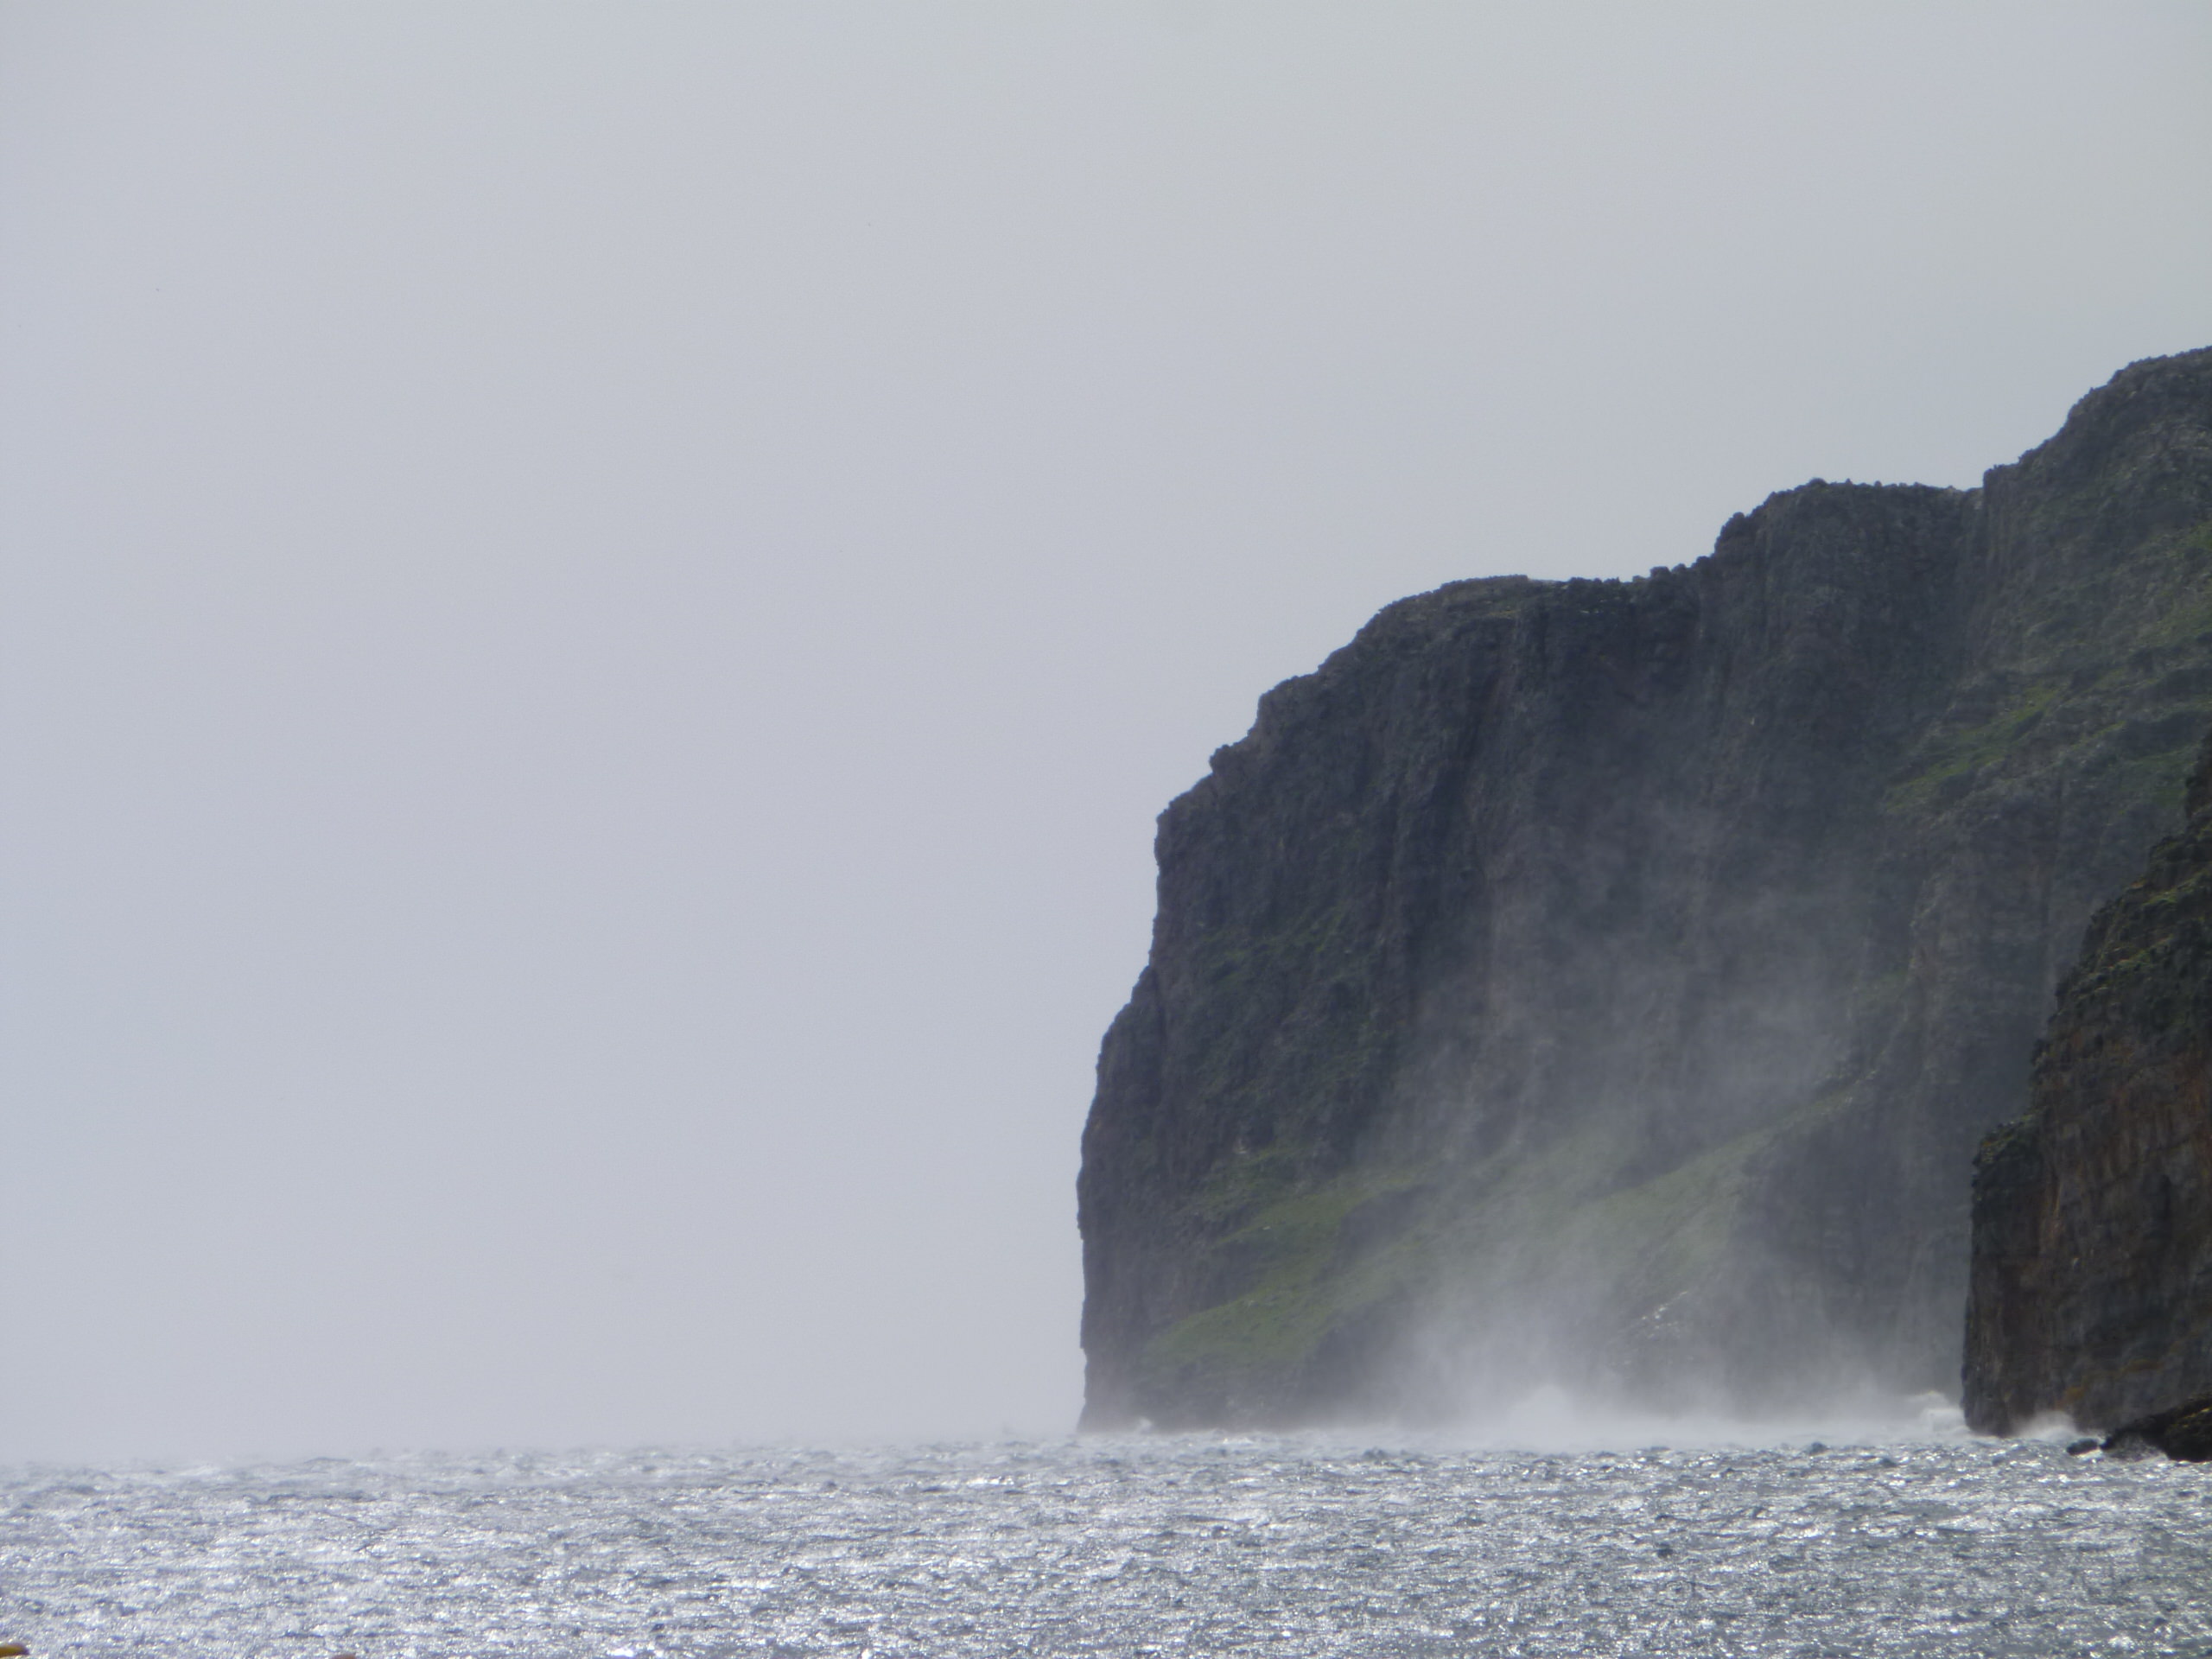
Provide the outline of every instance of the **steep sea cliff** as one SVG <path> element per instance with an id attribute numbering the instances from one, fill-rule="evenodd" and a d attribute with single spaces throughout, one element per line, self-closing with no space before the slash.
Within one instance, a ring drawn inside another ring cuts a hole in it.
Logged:
<path id="1" fill-rule="evenodd" d="M 1253 729 L 1162 815 L 1152 957 L 1103 1043 L 1081 1177 L 1088 1424 L 1287 1423 L 1356 1416 L 1438 1417 L 1539 1381 L 1744 1406 L 1844 1387 L 1950 1388 L 1958 1376 L 1973 1148 L 2025 1100 L 2032 1041 L 2090 916 L 2181 819 L 2182 785 L 2212 713 L 2212 350 L 2135 365 L 2078 404 L 2058 435 L 1971 491 L 1813 482 L 1730 521 L 1707 558 L 1630 582 L 1464 582 L 1389 607 L 1318 671 L 1268 694 Z"/>
<path id="2" fill-rule="evenodd" d="M 2212 741 L 2190 781 L 2186 828 L 2153 849 L 2145 874 L 2096 915 L 2034 1061 L 2031 1111 L 1986 1141 L 1976 1167 L 1964 1404 L 1972 1427 L 2007 1433 L 2045 1413 L 2063 1412 L 2082 1426 L 2106 1432 L 2212 1393 Z"/>

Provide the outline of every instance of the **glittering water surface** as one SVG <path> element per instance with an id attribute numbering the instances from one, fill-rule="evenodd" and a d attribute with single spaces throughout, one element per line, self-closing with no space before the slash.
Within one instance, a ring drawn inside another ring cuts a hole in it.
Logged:
<path id="1" fill-rule="evenodd" d="M 1668 1450 L 1547 1455 L 1263 1440 L 1152 1439 L 907 1449 L 427 1458 L 219 1470 L 15 1471 L 0 1480 L 0 1636 L 53 1655 L 420 1656 L 1200 1654 L 1343 1655 L 2046 1655 L 2212 1652 L 2212 1467 L 2069 1459 L 2050 1444 L 1957 1441 L 1814 1450 Z"/>

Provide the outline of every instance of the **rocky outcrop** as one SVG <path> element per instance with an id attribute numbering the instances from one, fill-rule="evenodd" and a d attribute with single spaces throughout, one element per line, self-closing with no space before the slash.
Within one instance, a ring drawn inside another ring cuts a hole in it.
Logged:
<path id="1" fill-rule="evenodd" d="M 2108 1455 L 2124 1458 L 2161 1454 L 2177 1461 L 2212 1461 L 2212 1396 L 2202 1396 L 2126 1424 L 2108 1436 L 2098 1448 Z"/>
<path id="2" fill-rule="evenodd" d="M 2177 820 L 2190 753 L 2212 716 L 2212 351 L 2136 365 L 2079 404 L 2057 437 L 1969 491 L 1813 482 L 1729 522 L 1709 557 L 1630 582 L 1460 582 L 1388 608 L 1317 671 L 1265 696 L 1254 728 L 1160 818 L 1159 904 L 1150 962 L 1103 1043 L 1079 1185 L 1090 1425 L 1285 1422 L 1357 1415 L 1437 1416 L 1540 1380 L 1752 1403 L 1842 1383 L 1946 1389 L 1957 1378 L 1973 1147 L 2024 1098 L 2032 1039 L 2087 919 Z"/>
<path id="3" fill-rule="evenodd" d="M 2190 785 L 2186 828 L 2153 849 L 2146 874 L 2096 915 L 2035 1058 L 2029 1114 L 1989 1137 L 1979 1156 L 1974 1185 L 1972 1287 L 1967 1314 L 1964 1404 L 1971 1426 L 2002 1433 L 2051 1412 L 2163 1450 L 2171 1416 L 2196 1422 L 2198 1440 L 2212 1435 L 2212 1415 L 2173 1408 L 2212 1391 L 2212 742 L 2208 742 Z"/>

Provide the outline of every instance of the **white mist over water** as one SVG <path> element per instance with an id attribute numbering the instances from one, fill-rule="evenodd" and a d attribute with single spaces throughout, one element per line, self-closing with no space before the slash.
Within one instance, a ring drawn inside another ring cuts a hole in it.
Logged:
<path id="1" fill-rule="evenodd" d="M 2 1458 L 93 1459 L 1061 1430 L 1078 1406 L 1072 1175 L 1096 1041 L 1144 957 L 1153 817 L 1281 677 L 1311 667 L 1384 601 L 1470 574 L 1619 575 L 1697 556 L 1728 514 L 1812 474 L 1962 483 L 2054 429 L 2069 401 L 2129 359 L 2212 340 L 2207 15 L 2195 5 L 1618 9 L 1279 4 L 586 6 L 11 3 L 0 19 L 0 1030 Z"/>
<path id="2" fill-rule="evenodd" d="M 1755 1416 L 1722 1412 L 1643 1412 L 1624 1408 L 1616 1401 L 1586 1400 L 1556 1384 L 1531 1390 L 1492 1417 L 1479 1417 L 1455 1425 L 1446 1441 L 1469 1447 L 1575 1453 L 1628 1451 L 1649 1447 L 1696 1448 L 1789 1448 L 1812 1443 L 1856 1445 L 1900 1443 L 1950 1444 L 1967 1438 L 1957 1401 L 1934 1393 L 1901 1398 L 1869 1397 L 1831 1408 Z"/>

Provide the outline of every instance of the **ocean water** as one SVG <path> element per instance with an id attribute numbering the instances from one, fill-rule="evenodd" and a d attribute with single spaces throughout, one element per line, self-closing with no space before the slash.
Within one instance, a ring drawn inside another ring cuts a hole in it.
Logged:
<path id="1" fill-rule="evenodd" d="M 233 1468 L 14 1469 L 0 1478 L 0 1636 L 47 1656 L 577 1656 L 1503 1655 L 2011 1656 L 2212 1653 L 2212 1467 L 2069 1457 L 2056 1444 L 1940 1438 L 1815 1447 L 1697 1446 L 1548 1452 L 1323 1440 L 1167 1436 L 863 1450 L 795 1449 L 404 1458 Z"/>

